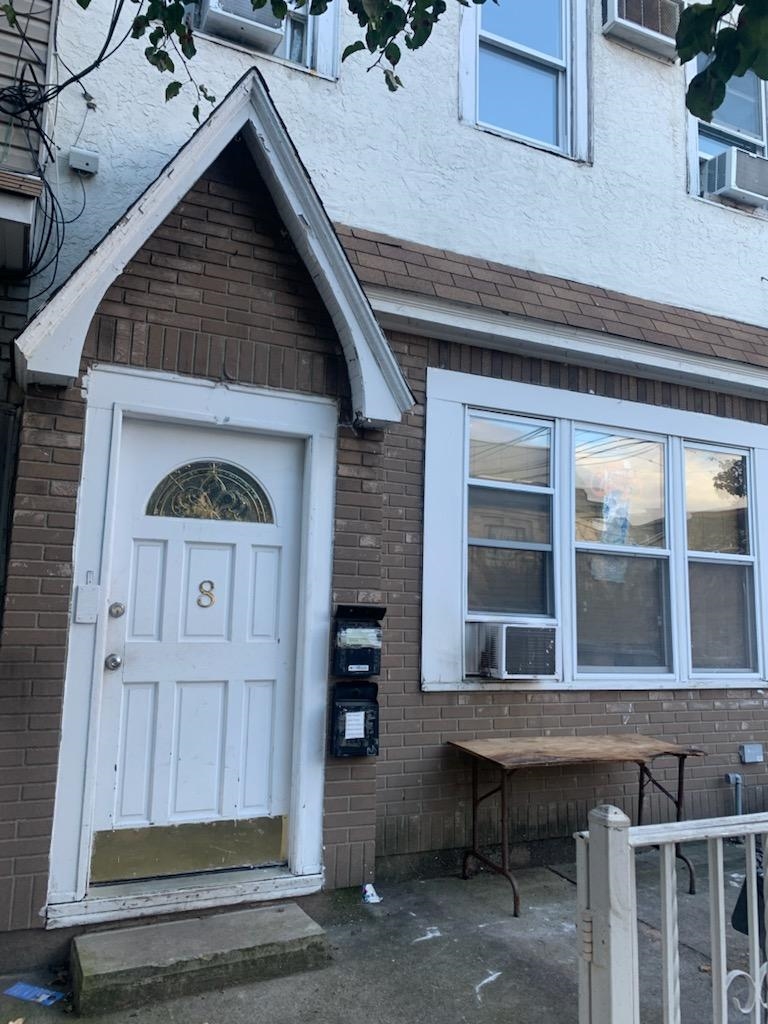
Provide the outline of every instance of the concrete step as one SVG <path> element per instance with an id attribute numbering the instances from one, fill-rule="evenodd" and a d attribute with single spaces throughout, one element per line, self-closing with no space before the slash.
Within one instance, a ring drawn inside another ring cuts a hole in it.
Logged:
<path id="1" fill-rule="evenodd" d="M 211 916 L 87 934 L 73 939 L 71 960 L 75 1009 L 81 1015 L 91 1015 L 226 986 L 281 976 L 324 966 L 331 957 L 326 932 L 293 903 L 279 906 L 230 912 Z"/>

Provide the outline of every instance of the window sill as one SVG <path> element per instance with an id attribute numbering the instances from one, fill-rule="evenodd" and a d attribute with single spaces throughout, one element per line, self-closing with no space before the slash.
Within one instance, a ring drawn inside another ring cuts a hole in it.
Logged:
<path id="1" fill-rule="evenodd" d="M 252 60 L 256 59 L 283 66 L 287 68 L 327 82 L 335 83 L 340 79 L 338 74 L 330 75 L 318 71 L 310 67 L 248 47 L 228 39 L 198 30 L 195 30 L 195 39 L 202 39 L 246 55 Z"/>
<path id="2" fill-rule="evenodd" d="M 734 200 L 724 199 L 715 195 L 707 194 L 702 195 L 694 192 L 688 192 L 689 197 L 708 206 L 726 210 L 750 217 L 752 219 L 764 220 L 768 215 L 768 207 L 756 206 L 735 202 Z"/>
<path id="3" fill-rule="evenodd" d="M 422 681 L 420 689 L 424 692 L 542 692 L 560 691 L 571 692 L 662 691 L 720 689 L 762 689 L 766 680 L 754 675 L 725 675 L 721 677 L 690 677 L 686 679 L 673 679 L 669 677 L 651 678 L 616 677 L 583 679 L 567 682 L 552 680 L 513 680 L 506 682 L 499 680 L 482 680 L 467 678 L 461 680 L 436 682 Z"/>
<path id="4" fill-rule="evenodd" d="M 461 118 L 461 123 L 467 127 L 526 147 L 530 149 L 549 154 L 574 163 L 588 166 L 592 166 L 592 160 L 587 157 L 575 155 L 555 147 L 516 135 L 503 129 L 477 122 Z"/>

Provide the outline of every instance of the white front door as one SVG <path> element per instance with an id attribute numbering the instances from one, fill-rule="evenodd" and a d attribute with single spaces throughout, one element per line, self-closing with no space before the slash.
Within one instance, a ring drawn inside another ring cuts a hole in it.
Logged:
<path id="1" fill-rule="evenodd" d="M 97 882 L 285 862 L 290 798 L 304 443 L 299 440 L 231 430 L 126 418 L 122 432 L 115 493 L 112 568 L 106 596 L 109 609 L 99 737 L 91 880 Z"/>

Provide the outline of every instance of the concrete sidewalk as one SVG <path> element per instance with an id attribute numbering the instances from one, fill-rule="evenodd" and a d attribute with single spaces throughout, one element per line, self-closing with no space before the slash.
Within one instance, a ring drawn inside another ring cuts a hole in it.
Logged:
<path id="1" fill-rule="evenodd" d="M 577 1022 L 577 953 L 575 868 L 572 864 L 518 871 L 522 894 L 522 917 L 513 919 L 511 886 L 501 877 L 483 873 L 466 882 L 454 877 L 381 885 L 379 905 L 364 905 L 357 890 L 336 891 L 298 901 L 305 911 L 327 930 L 333 952 L 333 964 L 321 970 L 91 1018 L 95 1022 L 139 1021 L 143 1024 L 298 1024 L 533 1024 Z M 681 986 L 685 1021 L 692 1024 L 711 1019 L 707 885 L 703 848 L 694 851 L 699 867 L 699 890 L 695 898 L 686 894 L 687 872 L 679 870 Z M 661 1022 L 658 854 L 651 850 L 638 856 L 642 1014 L 643 1024 Z M 1 995 L 0 1024 L 24 1017 L 26 1024 L 55 1024 L 62 1012 L 61 1004 L 46 1009 Z M 726 845 L 726 898 L 729 914 L 743 878 L 743 848 Z M 729 935 L 729 967 L 745 967 L 746 939 L 732 931 Z M 25 976 L 22 980 L 46 984 L 50 978 Z"/>

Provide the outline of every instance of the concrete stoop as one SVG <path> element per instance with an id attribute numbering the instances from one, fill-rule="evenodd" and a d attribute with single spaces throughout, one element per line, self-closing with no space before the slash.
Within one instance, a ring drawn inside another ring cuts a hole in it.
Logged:
<path id="1" fill-rule="evenodd" d="M 238 911 L 216 915 L 83 935 L 73 940 L 71 961 L 75 1010 L 82 1015 L 91 1015 L 217 988 L 276 977 L 322 967 L 331 959 L 326 932 L 294 904 L 271 907 Z"/>

